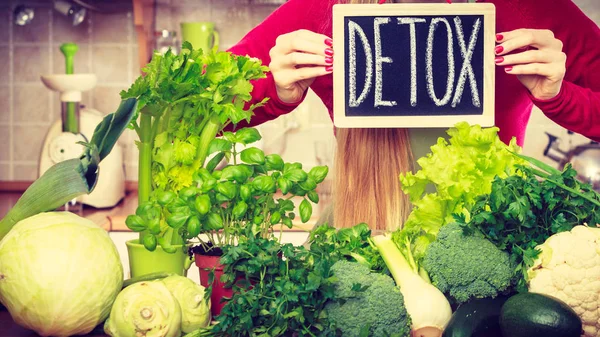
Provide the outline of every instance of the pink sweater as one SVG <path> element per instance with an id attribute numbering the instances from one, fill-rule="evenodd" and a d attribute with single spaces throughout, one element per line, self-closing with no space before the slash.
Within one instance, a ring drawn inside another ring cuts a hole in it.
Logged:
<path id="1" fill-rule="evenodd" d="M 564 44 L 563 50 L 567 55 L 566 76 L 559 94 L 555 98 L 545 101 L 535 100 L 515 76 L 505 73 L 501 67 L 497 67 L 495 95 L 496 124 L 500 129 L 500 138 L 507 143 L 512 137 L 516 137 L 519 145 L 523 144 L 527 124 L 534 104 L 538 107 L 552 120 L 564 127 L 594 140 L 600 141 L 600 28 L 582 13 L 578 7 L 569 0 L 488 0 L 496 6 L 497 20 L 496 31 L 500 32 L 523 28 L 550 29 Z M 268 65 L 270 61 L 269 52 L 279 35 L 301 29 L 305 29 L 332 36 L 332 24 L 331 12 L 335 0 L 290 0 L 268 16 L 266 20 L 251 31 L 236 45 L 229 50 L 235 54 L 257 57 Z M 252 94 L 254 103 L 265 97 L 271 98 L 266 106 L 256 110 L 251 124 L 257 125 L 292 111 L 299 104 L 287 104 L 278 99 L 273 80 L 269 73 L 268 78 L 255 81 Z M 327 107 L 332 119 L 333 91 L 332 75 L 316 78 L 311 88 L 322 100 Z"/>

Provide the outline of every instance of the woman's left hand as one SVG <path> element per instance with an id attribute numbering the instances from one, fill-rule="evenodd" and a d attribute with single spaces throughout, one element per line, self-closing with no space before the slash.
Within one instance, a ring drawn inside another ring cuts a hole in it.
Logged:
<path id="1" fill-rule="evenodd" d="M 560 91 L 566 68 L 566 54 L 562 52 L 563 43 L 555 37 L 551 30 L 524 29 L 518 29 L 513 31 L 498 33 L 495 38 L 498 43 L 495 49 L 496 56 L 495 61 L 496 65 L 504 67 L 507 74 L 515 74 L 520 81 L 531 93 L 536 99 L 545 100 L 555 97 Z"/>

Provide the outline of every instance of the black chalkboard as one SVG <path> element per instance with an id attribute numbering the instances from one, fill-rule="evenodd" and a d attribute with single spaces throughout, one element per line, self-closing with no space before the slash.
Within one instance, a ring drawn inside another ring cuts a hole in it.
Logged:
<path id="1" fill-rule="evenodd" d="M 405 127 L 450 126 L 464 119 L 481 125 L 493 125 L 493 46 L 494 32 L 488 28 L 496 23 L 489 4 L 398 4 L 394 5 L 334 5 L 334 36 L 335 46 L 334 91 L 334 121 L 338 127 Z M 340 31 L 343 37 L 339 38 Z"/>

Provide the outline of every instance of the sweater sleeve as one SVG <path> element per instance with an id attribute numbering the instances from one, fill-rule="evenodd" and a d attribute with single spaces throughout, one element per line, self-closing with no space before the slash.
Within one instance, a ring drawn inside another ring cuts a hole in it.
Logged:
<path id="1" fill-rule="evenodd" d="M 322 28 L 322 19 L 331 10 L 332 4 L 328 4 L 332 0 L 289 0 L 273 12 L 261 23 L 244 36 L 239 42 L 228 50 L 234 54 L 255 57 L 261 60 L 264 65 L 268 65 L 270 61 L 269 51 L 275 45 L 277 37 L 283 34 L 303 29 L 319 32 Z M 291 104 L 281 101 L 277 94 L 273 77 L 269 72 L 266 78 L 253 81 L 252 99 L 247 105 L 253 104 L 261 101 L 266 97 L 270 99 L 264 106 L 256 109 L 249 125 L 258 125 L 294 110 L 300 102 Z"/>
<path id="2" fill-rule="evenodd" d="M 533 0 L 520 0 L 521 3 L 538 4 L 527 6 L 536 7 L 530 9 L 530 16 L 533 20 L 535 28 L 552 30 L 556 37 L 563 42 L 563 51 L 567 54 L 566 74 L 559 94 L 551 100 L 539 100 L 530 95 L 532 102 L 551 119 L 563 127 L 597 141 L 600 141 L 600 28 L 590 19 L 570 0 L 537 1 Z"/>

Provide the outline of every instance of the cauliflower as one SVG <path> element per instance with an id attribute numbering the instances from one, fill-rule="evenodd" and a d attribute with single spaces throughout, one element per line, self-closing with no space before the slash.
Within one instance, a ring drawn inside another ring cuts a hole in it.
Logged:
<path id="1" fill-rule="evenodd" d="M 543 245 L 538 246 L 541 252 L 534 264 L 528 271 L 528 287 L 530 292 L 540 293 L 554 296 L 567 303 L 579 316 L 583 323 L 584 336 L 600 336 L 600 228 L 592 228 L 585 226 L 576 226 L 569 232 L 563 232 L 550 236 Z"/>

